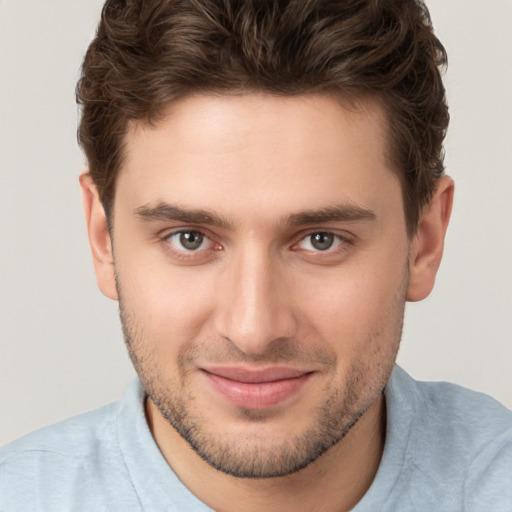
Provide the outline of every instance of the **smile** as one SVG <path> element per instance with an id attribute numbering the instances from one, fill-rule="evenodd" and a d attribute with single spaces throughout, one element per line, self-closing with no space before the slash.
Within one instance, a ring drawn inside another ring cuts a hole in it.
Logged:
<path id="1" fill-rule="evenodd" d="M 203 373 L 215 391 L 234 406 L 249 409 L 263 409 L 277 405 L 296 394 L 314 373 L 295 369 L 275 367 L 262 370 L 249 371 L 239 368 L 215 368 L 201 369 Z"/>

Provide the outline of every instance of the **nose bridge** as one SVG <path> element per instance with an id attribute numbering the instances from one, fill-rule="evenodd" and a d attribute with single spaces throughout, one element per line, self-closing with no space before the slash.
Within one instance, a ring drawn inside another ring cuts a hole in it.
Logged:
<path id="1" fill-rule="evenodd" d="M 229 269 L 224 276 L 225 282 L 221 284 L 223 298 L 218 320 L 219 334 L 228 339 L 244 352 L 250 354 L 262 354 L 272 341 L 293 336 L 295 327 L 295 322 L 284 281 L 283 270 L 278 260 L 269 250 L 262 247 L 255 240 L 234 251 L 229 263 Z"/>

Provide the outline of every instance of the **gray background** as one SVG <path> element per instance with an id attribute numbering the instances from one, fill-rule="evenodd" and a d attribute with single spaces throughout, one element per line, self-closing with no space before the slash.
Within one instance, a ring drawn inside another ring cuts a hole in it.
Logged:
<path id="1" fill-rule="evenodd" d="M 77 113 L 74 101 L 74 88 L 83 54 L 93 34 L 102 4 L 101 0 L 0 0 L 0 397 L 0 445 L 38 427 L 120 398 L 134 374 L 124 350 L 116 305 L 97 292 L 82 216 L 77 179 L 85 163 L 75 141 Z M 446 147 L 448 173 L 456 179 L 456 201 L 444 259 L 434 294 L 424 302 L 409 305 L 399 362 L 418 379 L 454 381 L 491 394 L 512 408 L 512 150 L 512 2 L 508 0 L 429 0 L 435 26 L 449 53 L 450 65 L 446 81 L 453 120 Z"/>

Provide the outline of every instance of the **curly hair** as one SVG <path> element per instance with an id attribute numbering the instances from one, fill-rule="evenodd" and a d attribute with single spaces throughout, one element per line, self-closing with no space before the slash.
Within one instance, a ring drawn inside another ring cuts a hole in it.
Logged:
<path id="1" fill-rule="evenodd" d="M 104 6 L 96 35 L 86 54 L 77 88 L 77 102 L 82 107 L 78 137 L 87 159 L 91 175 L 108 215 L 114 199 L 116 176 L 122 164 L 125 137 L 131 121 L 138 120 L 154 123 L 170 103 L 194 92 L 245 93 L 260 91 L 281 95 L 333 92 L 345 98 L 374 97 L 382 106 L 388 118 L 388 153 L 402 183 L 405 214 L 409 235 L 415 231 L 423 206 L 429 202 L 439 177 L 443 174 L 443 143 L 449 119 L 441 73 L 447 62 L 445 49 L 434 34 L 428 9 L 420 0 L 110 0 Z"/>

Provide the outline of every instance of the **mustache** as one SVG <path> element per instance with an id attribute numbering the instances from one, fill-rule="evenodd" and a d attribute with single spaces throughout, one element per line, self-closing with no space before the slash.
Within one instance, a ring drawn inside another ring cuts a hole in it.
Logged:
<path id="1" fill-rule="evenodd" d="M 269 341 L 262 353 L 253 354 L 244 352 L 231 339 L 213 336 L 209 339 L 197 340 L 192 340 L 181 348 L 178 353 L 178 367 L 182 372 L 197 366 L 198 362 L 212 364 L 245 364 L 253 366 L 287 365 L 291 366 L 314 365 L 325 369 L 330 368 L 335 370 L 338 358 L 334 351 L 324 346 L 320 346 L 316 340 L 288 338 L 277 338 Z M 145 334 L 141 331 L 141 326 L 134 322 L 132 316 L 125 307 L 121 288 L 116 271 L 116 280 L 119 297 L 118 304 L 121 323 L 125 343 L 129 352 L 130 357 L 134 363 L 140 363 L 139 359 L 158 357 L 149 347 L 144 351 L 134 350 L 137 346 L 144 345 Z M 172 344 L 172 333 L 168 342 Z"/>
<path id="2" fill-rule="evenodd" d="M 282 339 L 278 338 L 269 342 L 264 351 L 257 354 L 250 354 L 243 351 L 231 340 L 225 338 L 223 339 L 191 344 L 184 347 L 180 352 L 178 361 L 181 368 L 186 368 L 195 365 L 198 361 L 219 364 L 245 364 L 253 366 L 278 365 L 308 365 L 313 364 L 323 367 L 335 367 L 337 362 L 337 355 L 324 347 L 315 346 L 314 344 L 301 343 L 293 339 Z"/>

